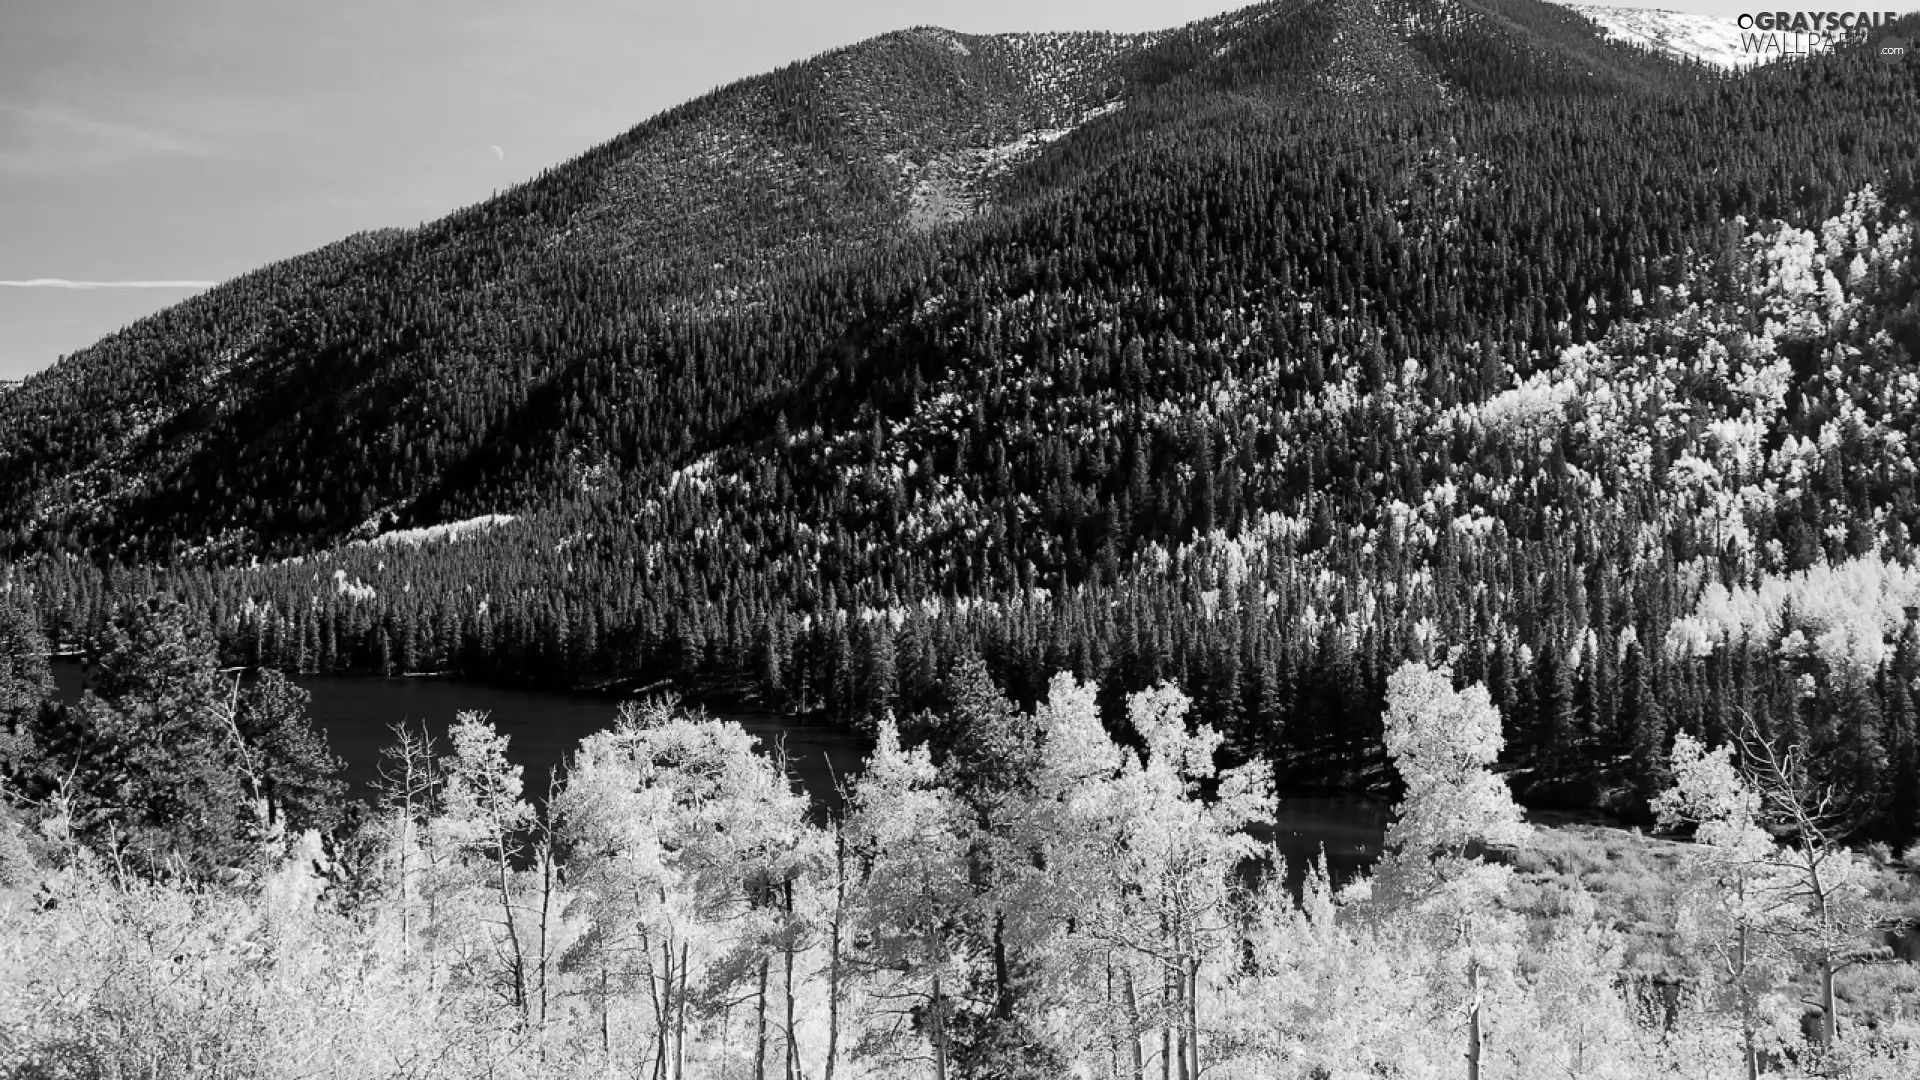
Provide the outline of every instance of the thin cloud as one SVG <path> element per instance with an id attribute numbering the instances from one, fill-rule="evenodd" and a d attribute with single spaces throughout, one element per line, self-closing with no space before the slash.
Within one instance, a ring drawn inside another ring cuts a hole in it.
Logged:
<path id="1" fill-rule="evenodd" d="M 219 283 L 214 281 L 182 280 L 153 280 L 87 281 L 56 278 L 35 278 L 29 279 L 0 280 L 0 288 L 87 290 L 122 289 L 197 290 L 212 288 Z"/>
<path id="2" fill-rule="evenodd" d="M 0 104 L 0 173 L 31 177 L 107 168 L 153 157 L 208 157 L 214 153 L 212 146 L 154 123 L 116 120 L 57 105 Z"/>

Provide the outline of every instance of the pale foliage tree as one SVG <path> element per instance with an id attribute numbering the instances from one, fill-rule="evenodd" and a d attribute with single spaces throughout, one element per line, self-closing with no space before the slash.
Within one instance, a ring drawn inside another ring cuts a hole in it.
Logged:
<path id="1" fill-rule="evenodd" d="M 702 912 L 703 920 L 725 947 L 709 976 L 702 1006 L 707 1015 L 719 1011 L 725 1023 L 741 991 L 751 995 L 752 1033 L 749 1055 L 755 1078 L 767 1076 L 776 1048 L 782 1076 L 794 1080 L 806 1075 L 813 1057 L 804 1047 L 802 956 L 817 945 L 822 917 L 819 889 L 827 865 L 827 838 L 807 820 L 807 798 L 792 787 L 783 757 L 729 757 L 719 797 L 706 804 L 704 818 L 692 833 L 686 862 L 704 864 L 703 884 L 710 890 Z M 772 985 L 777 961 L 778 986 Z"/>
<path id="2" fill-rule="evenodd" d="M 1664 824 L 1694 823 L 1699 851 L 1694 864 L 1723 887 L 1707 912 L 1696 919 L 1724 928 L 1718 972 L 1738 1011 L 1748 1076 L 1759 1075 L 1759 1055 L 1768 1034 L 1784 1027 L 1774 987 L 1781 981 L 1786 955 L 1812 969 L 1817 979 L 1821 1050 L 1831 1054 L 1840 1035 L 1836 976 L 1847 967 L 1878 954 L 1865 937 L 1881 916 L 1869 894 L 1870 871 L 1861 857 L 1842 844 L 1850 825 L 1842 797 L 1813 778 L 1803 743 L 1784 748 L 1758 735 L 1750 721 L 1738 745 L 1709 749 L 1684 732 L 1677 735 L 1672 753 L 1674 786 L 1655 799 L 1655 810 Z"/>
<path id="3" fill-rule="evenodd" d="M 1597 922 L 1594 901 L 1582 887 L 1567 891 L 1545 938 L 1523 958 L 1524 986 L 1510 1007 L 1496 1018 L 1505 1076 L 1575 1080 L 1636 1080 L 1646 1074 L 1657 1039 L 1637 1022 L 1618 984 L 1627 966 L 1618 934 Z"/>
<path id="4" fill-rule="evenodd" d="M 1482 685 L 1454 691 L 1452 671 L 1409 661 L 1388 678 L 1385 746 L 1407 790 L 1385 839 L 1386 854 L 1375 876 L 1375 892 L 1391 914 L 1390 928 L 1405 939 L 1411 952 L 1432 960 L 1424 974 L 1436 1016 L 1458 1017 L 1465 1031 L 1468 1080 L 1478 1080 L 1482 1067 L 1488 1006 L 1514 992 L 1511 976 L 1518 958 L 1519 920 L 1505 908 L 1513 874 L 1508 867 L 1487 864 L 1471 851 L 1478 846 L 1515 844 L 1528 833 L 1504 780 L 1490 771 L 1504 744 L 1500 716 Z"/>
<path id="5" fill-rule="evenodd" d="M 759 1075 L 765 1074 L 769 1040 L 769 966 L 776 951 L 784 958 L 784 1007 L 776 1026 L 788 1076 L 803 1069 L 796 1025 L 795 959 L 801 936 L 792 890 L 818 857 L 818 838 L 805 821 L 805 804 L 780 768 L 756 753 L 755 739 L 736 724 L 688 716 L 664 699 L 624 708 L 615 729 L 585 739 L 555 805 L 561 836 L 574 854 L 568 869 L 579 915 L 590 924 L 568 966 L 596 988 L 603 1058 L 644 1067 L 658 1080 L 696 1074 L 704 1061 L 716 1067 L 728 1054 L 728 1039 L 700 1039 L 701 1024 L 716 1020 L 723 1033 L 744 982 L 755 1017 L 755 1036 L 747 1053 Z M 616 1015 L 628 989 L 639 991 L 639 1015 Z M 640 1033 L 638 1044 L 613 1045 L 617 1034 Z"/>
<path id="6" fill-rule="evenodd" d="M 1130 697 L 1127 716 L 1146 753 L 1115 744 L 1099 720 L 1095 687 L 1062 673 L 1033 717 L 1039 747 L 1025 805 L 1002 819 L 996 853 L 1005 861 L 985 896 L 969 886 L 970 819 L 921 747 L 903 751 L 891 722 L 881 723 L 878 746 L 856 790 L 847 834 L 861 859 L 865 975 L 874 999 L 909 1001 L 918 1025 L 895 1024 L 895 1035 L 913 1030 L 928 1042 L 935 1076 L 948 1070 L 949 986 L 989 958 L 968 955 L 964 921 L 992 910 L 1000 933 L 1039 969 L 1027 998 L 1042 1036 L 1119 1074 L 1197 1077 L 1206 1066 L 1205 1035 L 1225 1025 L 1224 988 L 1241 940 L 1235 870 L 1258 851 L 1247 827 L 1271 821 L 1271 772 L 1263 763 L 1220 772 L 1214 762 L 1222 737 L 1209 727 L 1187 729 L 1188 698 L 1170 686 L 1157 687 Z"/>
<path id="7" fill-rule="evenodd" d="M 1731 746 L 1710 750 L 1683 731 L 1677 735 L 1669 760 L 1674 785 L 1654 798 L 1653 808 L 1662 826 L 1693 823 L 1697 845 L 1688 868 L 1701 887 L 1686 890 L 1676 929 L 1694 948 L 1688 951 L 1705 959 L 1712 976 L 1706 1002 L 1735 1021 L 1744 1073 L 1750 1080 L 1760 1074 L 1762 1053 L 1782 1047 L 1787 1007 L 1777 988 L 1791 972 L 1779 933 L 1787 916 L 1781 896 L 1782 878 L 1772 863 L 1775 841 L 1759 822 L 1762 799 L 1733 761 Z"/>
<path id="8" fill-rule="evenodd" d="M 1068 1017 L 1059 1040 L 1082 1055 L 1106 1056 L 1110 1072 L 1119 1076 L 1126 1061 L 1141 1061 L 1141 1040 L 1147 1029 L 1134 963 L 1113 943 L 1087 931 L 1088 916 L 1113 900 L 1102 838 L 1115 826 L 1110 788 L 1132 756 L 1115 744 L 1100 720 L 1095 686 L 1061 672 L 1051 680 L 1046 698 L 1037 705 L 1036 718 L 1042 745 L 1032 807 L 1026 822 L 1027 840 L 1044 871 L 1032 876 L 1038 888 L 1032 904 L 1052 917 L 1057 936 L 1050 951 L 1053 997 Z"/>
<path id="9" fill-rule="evenodd" d="M 844 832 L 854 870 L 851 935 L 864 944 L 848 960 L 865 1000 L 868 1021 L 854 1047 L 856 1056 L 896 1070 L 926 1067 L 943 1080 L 951 1067 L 950 1023 L 956 987 L 963 985 L 971 958 L 958 931 L 957 913 L 972 901 L 968 862 L 970 816 L 940 781 L 926 747 L 903 748 L 891 716 L 880 721 L 875 745 L 853 790 Z"/>
<path id="10" fill-rule="evenodd" d="M 399 947 L 404 954 L 410 955 L 414 946 L 416 901 L 421 898 L 421 879 L 436 870 L 437 856 L 427 824 L 436 815 L 443 785 L 438 757 L 431 734 L 423 729 L 417 734 L 404 723 L 392 726 L 393 739 L 382 751 L 378 785 L 381 819 L 378 827 L 383 841 L 379 849 L 385 877 L 392 882 L 397 895 L 394 913 L 398 919 Z"/>
<path id="11" fill-rule="evenodd" d="M 1468 1076 L 1733 1079 L 1794 1039 L 1791 1003 L 1776 990 L 1796 968 L 1851 961 L 1847 890 L 1861 891 L 1844 855 L 1815 847 L 1829 922 L 1820 923 L 1804 844 L 1780 824 L 1792 761 L 1769 766 L 1683 741 L 1676 749 L 1670 818 L 1699 826 L 1678 938 L 1763 992 L 1747 1039 L 1734 985 L 1641 1015 L 1619 939 L 1580 889 L 1530 876 L 1524 891 L 1478 856 L 1489 845 L 1520 842 L 1517 812 L 1488 769 L 1498 751 L 1497 719 L 1481 694 L 1412 667 L 1390 683 L 1389 746 L 1408 781 L 1391 852 L 1374 876 L 1335 894 L 1323 860 L 1308 870 L 1298 901 L 1273 851 L 1248 838 L 1270 820 L 1271 792 L 1263 769 L 1218 770 L 1219 735 L 1188 726 L 1185 697 L 1164 686 L 1130 697 L 1119 743 L 1102 724 L 1093 686 L 1062 676 L 1031 718 L 1033 773 L 1020 781 L 1027 805 L 1006 808 L 994 854 L 1019 863 L 977 881 L 977 817 L 924 747 L 903 747 L 889 719 L 831 837 L 812 823 L 779 762 L 736 726 L 688 715 L 664 701 L 626 710 L 615 729 L 587 740 L 554 806 L 567 888 L 549 893 L 540 872 L 541 835 L 500 737 L 478 717 L 464 717 L 437 757 L 420 739 L 394 791 L 390 827 L 375 829 L 362 871 L 329 865 L 332 850 L 309 833 L 244 887 L 152 883 L 90 854 L 63 829 L 58 799 L 23 820 L 37 834 L 36 882 L 0 890 L 0 1076 L 651 1078 L 654 1080 L 1011 1075 L 948 1021 L 990 1008 L 996 961 L 983 915 L 1000 912 L 1033 971 L 1022 972 L 1021 1026 L 1066 1053 L 1058 1075 L 1406 1080 Z M 1912 1076 L 1920 1033 L 1910 1018 L 1879 1016 L 1816 1058 L 1821 1075 L 1890 1080 Z M 1758 941 L 1742 963 L 1725 967 L 1743 918 Z M 548 902 L 572 898 L 566 917 L 547 918 Z M 564 949 L 565 963 L 542 968 L 546 953 Z"/>
<path id="12" fill-rule="evenodd" d="M 491 997 L 491 986 L 466 987 L 451 978 L 430 986 L 396 950 L 391 918 L 343 914 L 323 902 L 318 837 L 306 833 L 267 872 L 257 892 L 142 880 L 79 851 L 27 901 L 11 896 L 0 908 L 0 1076 L 281 1077 L 399 1075 L 429 1078 L 525 1072 L 535 1063 L 499 1009 L 468 1009 L 461 999 Z"/>
<path id="13" fill-rule="evenodd" d="M 1504 745 L 1502 720 L 1483 685 L 1476 684 L 1455 692 L 1450 669 L 1408 662 L 1389 677 L 1384 722 L 1386 749 L 1407 790 L 1386 837 L 1387 849 L 1417 858 L 1413 866 L 1435 855 L 1460 855 L 1473 844 L 1512 844 L 1526 836 L 1520 813 L 1504 780 L 1490 771 Z"/>
<path id="14" fill-rule="evenodd" d="M 1456 1041 L 1428 1021 L 1420 958 L 1404 951 L 1405 942 L 1376 920 L 1343 918 L 1326 871 L 1324 856 L 1305 873 L 1298 905 L 1285 886 L 1285 867 L 1277 853 L 1250 909 L 1248 962 L 1234 977 L 1227 1000 L 1233 1038 L 1227 1048 L 1226 1075 L 1326 1078 L 1330 1080 L 1359 1080 L 1386 1075 L 1416 1077 L 1449 1075 Z"/>
<path id="15" fill-rule="evenodd" d="M 1129 954 L 1156 975 L 1160 1062 L 1173 1055 L 1173 1076 L 1194 1080 L 1202 1073 L 1203 998 L 1214 999 L 1238 941 L 1233 891 L 1237 866 L 1260 852 L 1248 828 L 1271 825 L 1273 798 L 1270 767 L 1262 761 L 1218 774 L 1214 760 L 1223 737 L 1209 726 L 1187 730 L 1188 699 L 1177 689 L 1163 684 L 1128 698 L 1127 719 L 1148 749 L 1142 758 L 1125 752 L 1122 773 L 1108 784 L 1109 813 L 1090 822 L 1106 844 L 1104 901 L 1085 909 L 1085 933 Z M 1212 799 L 1201 796 L 1201 784 L 1214 782 Z"/>
<path id="16" fill-rule="evenodd" d="M 1032 809 L 1023 820 L 1020 847 L 1033 855 L 1015 909 L 1030 941 L 1043 936 L 1060 1019 L 1052 1026 L 1061 1042 L 1083 1055 L 1104 1056 L 1111 1072 L 1139 1077 L 1151 1068 L 1171 1077 L 1196 1078 L 1207 1064 L 1204 1037 L 1225 1022 L 1220 998 L 1241 937 L 1235 870 L 1260 850 L 1246 830 L 1271 821 L 1271 769 L 1261 762 L 1220 773 L 1214 761 L 1223 737 L 1209 726 L 1188 730 L 1189 699 L 1177 689 L 1164 684 L 1128 697 L 1128 722 L 1145 747 L 1145 753 L 1115 744 L 1099 720 L 1095 685 L 1056 675 L 1036 715 L 1040 746 Z"/>
<path id="17" fill-rule="evenodd" d="M 431 824 L 442 843 L 462 856 L 459 866 L 490 898 L 481 916 L 495 931 L 493 950 L 500 993 L 527 1025 L 543 1024 L 551 950 L 551 853 L 545 842 L 537 843 L 532 853 L 545 889 L 529 889 L 520 879 L 516 865 L 527 853 L 536 814 L 523 797 L 522 768 L 508 759 L 508 738 L 495 730 L 483 712 L 459 712 L 449 735 L 452 751 L 442 764 L 443 787 L 439 815 Z"/>

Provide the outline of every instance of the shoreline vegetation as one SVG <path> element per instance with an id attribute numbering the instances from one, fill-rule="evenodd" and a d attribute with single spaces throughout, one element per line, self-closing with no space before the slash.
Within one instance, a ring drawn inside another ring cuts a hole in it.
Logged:
<path id="1" fill-rule="evenodd" d="M 1335 883 L 1323 857 L 1298 868 L 1253 835 L 1274 821 L 1273 768 L 1257 761 L 1221 768 L 1222 734 L 1192 720 L 1187 696 L 1167 684 L 1125 698 L 1123 726 L 1102 722 L 1098 687 L 1061 673 L 1032 710 L 1007 699 L 976 660 L 945 676 L 942 708 L 878 724 L 873 750 L 838 812 L 820 821 L 788 772 L 741 728 L 660 696 L 624 705 L 610 729 L 585 738 L 544 809 L 530 805 L 507 743 L 483 714 L 463 712 L 444 741 L 397 730 L 376 806 L 341 807 L 297 686 L 270 674 L 241 693 L 181 606 L 151 602 L 117 614 L 94 693 L 77 707 L 37 705 L 6 746 L 8 802 L 0 830 L 0 1076 L 331 1075 L 753 1077 L 1169 1076 L 1300 1077 L 1489 1075 L 1909 1077 L 1920 1060 L 1919 974 L 1905 930 L 1920 911 L 1915 869 L 1876 844 L 1857 851 L 1816 831 L 1790 766 L 1771 774 L 1679 738 L 1673 786 L 1658 795 L 1663 825 L 1695 831 L 1688 843 L 1578 822 L 1531 826 L 1495 771 L 1504 723 L 1482 687 L 1428 662 L 1403 663 L 1390 682 L 1382 727 L 1402 792 L 1374 865 Z M 9 707 L 50 686 L 40 653 L 11 653 Z M 128 788 L 109 763 L 137 759 L 170 783 Z M 14 616 L 8 642 L 32 645 L 32 621 Z M 167 719 L 170 734 L 118 718 Z"/>

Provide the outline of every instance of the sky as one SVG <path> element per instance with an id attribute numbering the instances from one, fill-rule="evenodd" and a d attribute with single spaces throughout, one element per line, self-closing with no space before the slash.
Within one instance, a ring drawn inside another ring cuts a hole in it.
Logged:
<path id="1" fill-rule="evenodd" d="M 15 379 L 215 283 L 365 229 L 419 224 L 486 198 L 715 86 L 890 30 L 930 24 L 965 32 L 1161 29 L 1244 6 L 1240 0 L 476 0 L 0 0 L 0 380 Z M 1737 0 L 1671 0 L 1633 5 L 1730 15 L 1757 7 Z"/>

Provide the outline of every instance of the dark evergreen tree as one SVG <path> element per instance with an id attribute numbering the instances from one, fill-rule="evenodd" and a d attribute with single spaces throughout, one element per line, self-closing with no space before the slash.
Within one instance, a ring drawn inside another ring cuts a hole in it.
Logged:
<path id="1" fill-rule="evenodd" d="M 237 724 L 244 754 L 239 763 L 250 788 L 258 780 L 256 798 L 266 806 L 268 828 L 281 827 L 290 834 L 312 829 L 328 831 L 340 821 L 345 784 L 334 778 L 343 765 L 329 750 L 325 734 L 315 728 L 307 712 L 312 695 L 278 672 L 265 671 L 239 694 Z"/>
<path id="2" fill-rule="evenodd" d="M 53 692 L 53 683 L 47 659 L 47 646 L 34 611 L 10 595 L 0 594 L 0 782 L 23 767 L 35 755 L 31 731 L 33 723 Z"/>
<path id="3" fill-rule="evenodd" d="M 134 869 L 147 874 L 207 878 L 224 869 L 248 865 L 254 853 L 253 842 L 267 823 L 254 818 L 252 801 L 236 766 L 242 748 L 232 721 L 237 679 L 219 672 L 211 638 L 181 603 L 165 599 L 127 605 L 114 615 L 89 660 L 91 686 L 76 705 L 47 709 L 34 728 L 40 751 L 38 775 L 30 779 L 28 788 L 43 797 L 64 796 L 76 833 L 89 843 L 113 851 Z"/>

